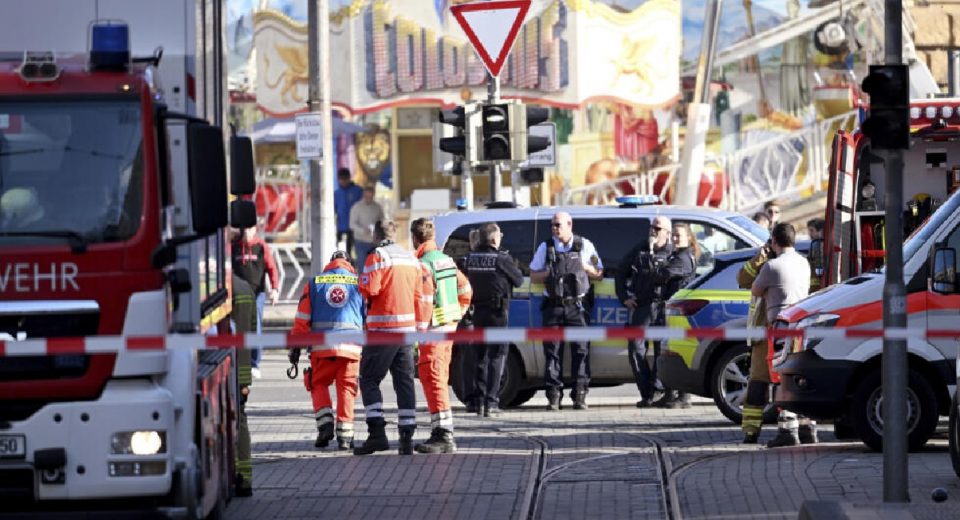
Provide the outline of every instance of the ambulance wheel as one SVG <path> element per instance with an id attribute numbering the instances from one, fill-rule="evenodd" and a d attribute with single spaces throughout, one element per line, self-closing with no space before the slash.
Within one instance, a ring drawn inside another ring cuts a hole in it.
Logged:
<path id="1" fill-rule="evenodd" d="M 720 356 L 713 368 L 709 382 L 714 402 L 720 412 L 732 422 L 737 425 L 742 424 L 742 409 L 746 398 L 750 367 L 750 348 L 745 344 L 730 345 Z M 768 403 L 763 412 L 763 423 L 768 424 L 776 423 L 777 417 L 776 407 Z"/>
<path id="2" fill-rule="evenodd" d="M 960 400 L 958 400 L 958 394 L 955 394 L 951 404 L 949 418 L 949 450 L 952 464 L 955 474 L 960 478 L 960 410 L 957 408 L 960 407 Z"/>
<path id="3" fill-rule="evenodd" d="M 874 451 L 881 452 L 883 445 L 883 433 L 881 374 L 880 365 L 876 369 L 864 377 L 854 391 L 851 401 L 849 417 L 853 426 L 862 442 Z M 936 395 L 933 389 L 923 376 L 911 369 L 908 376 L 907 401 L 907 423 L 908 447 L 911 451 L 922 448 L 935 431 L 939 417 Z"/>

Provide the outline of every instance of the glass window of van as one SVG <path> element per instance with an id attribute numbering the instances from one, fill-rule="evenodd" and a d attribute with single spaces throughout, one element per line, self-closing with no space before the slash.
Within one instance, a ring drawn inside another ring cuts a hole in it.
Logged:
<path id="1" fill-rule="evenodd" d="M 594 245 L 603 264 L 605 277 L 610 277 L 615 274 L 620 262 L 627 253 L 641 242 L 646 244 L 649 237 L 650 219 L 641 217 L 633 218 L 573 218 L 573 233 L 590 240 Z M 538 221 L 537 246 L 552 235 L 550 228 L 551 217 Z"/>
<path id="2" fill-rule="evenodd" d="M 529 264 L 532 259 L 534 251 L 534 238 L 533 234 L 534 226 L 532 221 L 496 221 L 503 234 L 500 249 L 508 252 L 512 257 L 516 259 L 521 270 L 525 276 L 529 276 Z M 454 231 L 448 238 L 444 246 L 444 253 L 450 256 L 457 261 L 463 258 L 469 251 L 469 234 L 472 229 L 477 229 L 484 223 L 474 223 L 461 226 Z"/>

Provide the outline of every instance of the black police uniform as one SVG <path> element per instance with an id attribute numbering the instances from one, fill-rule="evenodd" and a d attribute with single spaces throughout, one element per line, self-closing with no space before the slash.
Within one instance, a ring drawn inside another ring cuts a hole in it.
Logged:
<path id="1" fill-rule="evenodd" d="M 637 305 L 630 317 L 630 326 L 665 326 L 664 302 L 689 281 L 695 275 L 696 263 L 690 248 L 674 249 L 672 244 L 668 243 L 661 249 L 655 249 L 651 254 L 645 242 L 633 249 L 620 264 L 628 267 L 618 272 L 615 281 L 617 295 L 621 302 L 634 298 Z M 628 358 L 642 399 L 649 403 L 656 389 L 657 374 L 656 365 L 660 350 L 660 341 L 652 341 L 654 353 L 653 368 L 646 361 L 647 341 L 631 340 L 628 344 Z"/>
<path id="2" fill-rule="evenodd" d="M 587 325 L 588 305 L 584 302 L 590 287 L 589 278 L 584 268 L 581 254 L 584 239 L 574 234 L 570 250 L 566 252 L 557 251 L 553 238 L 545 242 L 547 278 L 545 284 L 547 295 L 543 298 L 542 315 L 543 326 L 568 326 L 583 327 Z M 590 376 L 589 353 L 589 341 L 568 341 L 571 357 L 571 373 L 574 380 L 574 388 L 571 395 L 575 408 L 585 408 L 585 397 L 589 387 Z M 563 385 L 562 376 L 562 342 L 543 341 L 545 361 L 545 382 L 550 409 L 559 409 Z"/>
<path id="3" fill-rule="evenodd" d="M 463 261 L 463 270 L 468 278 L 473 289 L 472 306 L 472 320 L 475 327 L 486 328 L 507 326 L 509 306 L 513 288 L 519 287 L 523 282 L 523 275 L 510 255 L 504 251 L 500 251 L 489 245 L 481 245 L 475 251 L 468 254 Z M 474 348 L 472 385 L 468 386 L 467 403 L 476 406 L 478 412 L 483 408 L 494 410 L 499 407 L 499 395 L 501 378 L 509 345 L 503 343 L 478 345 Z"/>

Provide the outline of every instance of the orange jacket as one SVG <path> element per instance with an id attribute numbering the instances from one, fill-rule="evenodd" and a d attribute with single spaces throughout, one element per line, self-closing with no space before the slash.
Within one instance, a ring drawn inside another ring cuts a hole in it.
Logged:
<path id="1" fill-rule="evenodd" d="M 313 309 L 310 294 L 313 283 L 307 283 L 299 301 L 291 334 L 305 334 L 313 331 Z M 361 345 L 344 343 L 335 345 L 322 345 L 310 347 L 311 352 L 318 352 L 325 356 L 342 357 L 359 361 L 361 354 Z M 324 273 L 337 269 L 347 270 L 351 273 L 356 273 L 353 267 L 348 261 L 341 259 L 335 259 L 323 268 Z M 352 292 L 353 297 L 357 297 L 356 292 Z"/>
<path id="2" fill-rule="evenodd" d="M 458 302 L 461 308 L 461 315 L 466 314 L 471 304 L 472 296 L 472 288 L 467 277 L 457 268 L 456 276 L 457 278 L 457 286 Z M 427 253 L 431 251 L 438 250 L 437 243 L 433 240 L 429 240 L 418 247 L 416 253 L 417 258 L 421 258 Z M 436 289 L 431 275 L 429 269 L 424 266 L 429 280 L 429 297 L 424 300 L 429 300 L 431 315 L 432 317 L 433 295 Z M 454 323 L 451 327 L 440 327 L 456 330 L 456 326 Z"/>
<path id="3" fill-rule="evenodd" d="M 372 330 L 377 329 L 390 329 L 398 331 L 415 331 L 418 323 L 429 322 L 433 308 L 423 302 L 424 289 L 425 267 L 412 254 L 393 243 L 377 246 L 368 256 L 360 280 L 360 291 L 368 301 L 367 316 L 367 328 Z"/>

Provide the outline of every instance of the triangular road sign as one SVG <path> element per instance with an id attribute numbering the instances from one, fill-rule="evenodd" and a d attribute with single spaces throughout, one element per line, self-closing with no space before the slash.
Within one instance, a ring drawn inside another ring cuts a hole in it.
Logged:
<path id="1" fill-rule="evenodd" d="M 495 0 L 491 1 L 455 5 L 450 8 L 453 15 L 465 33 L 487 69 L 493 77 L 497 77 L 511 50 L 531 4 L 531 0 Z"/>

